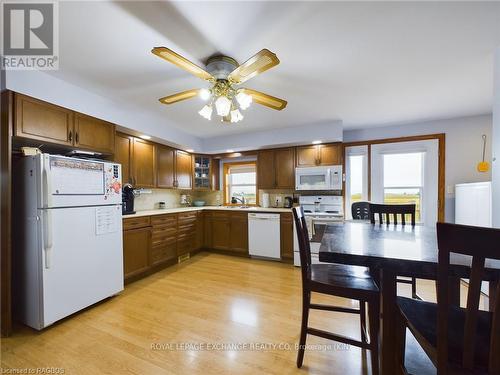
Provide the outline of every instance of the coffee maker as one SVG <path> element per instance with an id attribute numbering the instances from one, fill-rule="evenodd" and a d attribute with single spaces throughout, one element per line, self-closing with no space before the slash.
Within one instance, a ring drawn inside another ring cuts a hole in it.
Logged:
<path id="1" fill-rule="evenodd" d="M 122 191 L 122 214 L 125 215 L 135 214 L 134 207 L 134 190 L 133 186 L 129 183 L 125 183 L 123 186 Z"/>

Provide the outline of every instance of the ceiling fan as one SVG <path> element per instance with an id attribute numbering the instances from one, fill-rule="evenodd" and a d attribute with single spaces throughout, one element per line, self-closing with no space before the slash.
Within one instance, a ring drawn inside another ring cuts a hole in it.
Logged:
<path id="1" fill-rule="evenodd" d="M 152 53 L 198 77 L 210 82 L 210 88 L 192 89 L 158 99 L 162 104 L 171 104 L 198 96 L 209 102 L 198 113 L 203 117 L 211 121 L 214 106 L 222 121 L 234 123 L 242 120 L 243 116 L 240 110 L 248 109 L 252 101 L 276 110 L 283 110 L 286 106 L 288 101 L 248 88 L 238 86 L 259 74 L 264 72 L 279 64 L 279 60 L 276 55 L 267 49 L 263 49 L 241 65 L 233 58 L 226 56 L 215 56 L 207 59 L 206 68 L 202 68 L 166 47 L 156 47 L 152 49 Z"/>

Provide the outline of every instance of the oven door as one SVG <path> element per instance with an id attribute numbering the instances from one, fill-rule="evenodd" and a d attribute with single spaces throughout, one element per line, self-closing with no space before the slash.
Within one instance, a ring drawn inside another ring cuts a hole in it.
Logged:
<path id="1" fill-rule="evenodd" d="M 296 168 L 296 190 L 331 190 L 331 184 L 330 169 L 321 167 L 314 167 L 312 168 Z"/>

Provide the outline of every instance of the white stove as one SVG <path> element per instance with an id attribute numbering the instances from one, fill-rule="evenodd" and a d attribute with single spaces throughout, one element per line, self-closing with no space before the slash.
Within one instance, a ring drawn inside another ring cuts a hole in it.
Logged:
<path id="1" fill-rule="evenodd" d="M 303 208 L 306 221 L 310 237 L 313 241 L 310 242 L 311 254 L 311 259 L 314 264 L 320 263 L 318 257 L 320 242 L 314 239 L 315 230 L 318 226 L 338 223 L 342 223 L 344 220 L 343 207 L 343 196 L 315 195 L 317 196 L 299 196 L 299 203 Z M 300 258 L 297 238 L 294 232 L 294 265 L 300 266 Z"/>

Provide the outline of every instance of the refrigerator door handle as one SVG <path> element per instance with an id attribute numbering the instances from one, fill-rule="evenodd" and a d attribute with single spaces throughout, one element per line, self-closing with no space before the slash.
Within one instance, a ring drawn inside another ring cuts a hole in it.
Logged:
<path id="1" fill-rule="evenodd" d="M 43 195 L 45 207 L 51 207 L 52 205 L 52 193 L 51 178 L 49 174 L 50 172 L 50 160 L 47 156 L 47 158 L 44 158 L 43 173 Z"/>
<path id="2" fill-rule="evenodd" d="M 50 209 L 46 209 L 48 210 L 44 210 L 43 231 L 44 229 L 44 247 L 45 269 L 49 269 L 51 264 L 50 261 L 50 257 L 53 245 L 52 232 L 51 224 L 52 220 L 52 214 Z"/>

